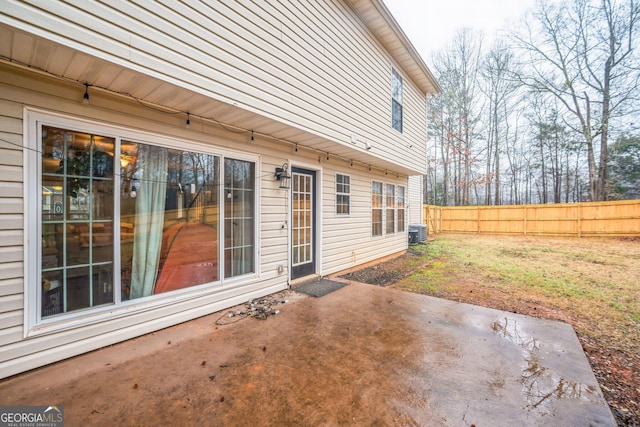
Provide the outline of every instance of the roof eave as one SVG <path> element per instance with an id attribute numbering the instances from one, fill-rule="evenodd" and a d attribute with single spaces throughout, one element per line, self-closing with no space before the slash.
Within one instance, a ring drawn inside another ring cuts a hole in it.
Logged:
<path id="1" fill-rule="evenodd" d="M 345 0 L 349 4 L 398 64 L 424 94 L 435 94 L 442 90 L 434 76 L 384 3 L 380 0 Z"/>

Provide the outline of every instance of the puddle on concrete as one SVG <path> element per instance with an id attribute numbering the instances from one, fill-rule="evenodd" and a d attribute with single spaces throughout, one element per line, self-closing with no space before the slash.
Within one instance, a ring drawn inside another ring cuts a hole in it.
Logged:
<path id="1" fill-rule="evenodd" d="M 498 335 L 512 342 L 525 351 L 529 352 L 538 351 L 539 349 L 539 342 L 535 337 L 531 337 L 526 334 L 518 327 L 517 320 L 506 317 L 502 320 L 496 320 L 491 323 L 492 330 Z"/>
<path id="2" fill-rule="evenodd" d="M 596 389 L 592 386 L 588 386 L 578 382 L 566 380 L 550 373 L 548 369 L 541 365 L 538 355 L 534 355 L 526 360 L 527 366 L 523 371 L 522 377 L 523 389 L 528 403 L 527 407 L 531 409 L 542 409 L 546 412 L 553 408 L 553 400 L 558 399 L 581 399 L 587 401 L 591 401 L 591 396 L 596 396 Z"/>
<path id="3" fill-rule="evenodd" d="M 523 387 L 523 393 L 527 402 L 527 409 L 540 411 L 544 413 L 552 413 L 554 408 L 554 402 L 563 399 L 575 399 L 589 401 L 599 401 L 596 387 L 560 377 L 543 365 L 543 358 L 540 352 L 540 343 L 538 339 L 525 333 L 520 327 L 517 320 L 513 318 L 506 317 L 500 320 L 496 320 L 491 323 L 492 330 L 500 337 L 511 342 L 520 348 L 523 358 L 521 380 Z"/>

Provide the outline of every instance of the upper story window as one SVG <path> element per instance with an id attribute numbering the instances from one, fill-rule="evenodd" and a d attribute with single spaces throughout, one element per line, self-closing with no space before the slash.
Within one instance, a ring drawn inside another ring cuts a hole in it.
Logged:
<path id="1" fill-rule="evenodd" d="M 392 68 L 391 83 L 391 93 L 392 115 L 392 127 L 398 131 L 403 133 L 403 83 L 402 78 L 396 70 Z"/>
<path id="2" fill-rule="evenodd" d="M 350 176 L 341 174 L 336 174 L 336 214 L 341 215 L 350 215 Z"/>

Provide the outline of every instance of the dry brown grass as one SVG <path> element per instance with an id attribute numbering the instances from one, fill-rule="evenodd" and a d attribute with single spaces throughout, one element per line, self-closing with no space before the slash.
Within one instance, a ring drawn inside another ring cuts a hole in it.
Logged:
<path id="1" fill-rule="evenodd" d="M 477 292 L 472 298 L 479 299 L 504 300 L 504 305 L 533 304 L 549 312 L 555 311 L 559 317 L 572 323 L 577 330 L 617 348 L 640 350 L 640 241 L 629 239 L 594 239 L 460 235 L 443 235 L 428 243 L 424 256 L 434 261 L 395 285 L 403 289 L 443 296 Z"/>

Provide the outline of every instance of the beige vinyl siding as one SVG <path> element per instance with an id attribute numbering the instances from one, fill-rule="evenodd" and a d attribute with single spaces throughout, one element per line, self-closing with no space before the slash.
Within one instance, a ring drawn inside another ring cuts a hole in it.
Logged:
<path id="1" fill-rule="evenodd" d="M 391 59 L 376 39 L 346 4 L 327 0 L 297 2 L 281 1 L 182 3 L 169 1 L 137 4 L 125 2 L 93 3 L 77 0 L 67 3 L 47 3 L 47 10 L 21 2 L 5 7 L 0 13 L 3 21 L 83 52 L 227 103 L 234 103 L 243 108 L 348 146 L 351 133 L 374 145 L 370 154 L 424 172 L 425 116 L 425 97 Z M 390 78 L 392 66 L 402 73 L 404 85 L 404 132 L 400 134 L 391 128 Z M 161 103 L 151 92 L 148 99 Z M 29 20 L 21 20 L 18 16 L 29 16 Z"/>
<path id="2" fill-rule="evenodd" d="M 55 75 L 83 75 L 90 56 L 107 61 L 103 67 L 88 70 L 94 77 L 90 105 L 83 105 L 78 83 L 51 78 L 2 62 L 0 66 L 0 378 L 230 307 L 287 287 L 291 202 L 273 177 L 274 169 L 286 162 L 303 167 L 309 165 L 318 172 L 318 274 L 330 274 L 407 249 L 407 231 L 371 238 L 371 181 L 407 186 L 411 213 L 418 208 L 406 177 L 397 177 L 392 169 L 394 164 L 423 173 L 425 166 L 425 97 L 348 6 L 340 0 L 208 2 L 162 0 L 155 2 L 96 2 L 73 0 L 60 2 L 14 1 L 0 7 L 0 22 L 76 50 L 59 49 L 59 55 L 48 55 L 46 50 L 57 48 L 0 25 L 0 35 L 11 35 L 12 41 L 0 36 L 0 48 L 30 43 L 34 49 L 12 49 L 10 59 L 44 69 Z M 160 298 L 141 309 L 117 310 L 30 331 L 24 321 L 36 307 L 25 307 L 40 284 L 24 282 L 24 275 L 37 268 L 37 260 L 25 258 L 33 232 L 25 217 L 38 218 L 31 205 L 41 190 L 32 185 L 36 172 L 25 170 L 24 123 L 25 107 L 126 129 L 188 143 L 205 152 L 255 159 L 259 183 L 257 205 L 257 274 L 176 297 Z M 317 149 L 328 152 L 356 152 L 367 139 L 374 147 L 364 154 L 388 160 L 390 174 L 358 164 L 353 167 L 338 158 L 324 159 L 318 152 L 259 137 L 250 142 L 246 134 L 236 133 L 210 122 L 194 121 L 187 130 L 184 114 L 166 114 L 114 93 L 134 91 L 143 101 L 165 106 L 169 99 L 177 110 L 206 105 L 212 115 L 229 118 L 243 109 L 273 120 L 255 120 L 267 130 L 269 126 L 288 124 L 292 133 L 309 132 Z M 403 134 L 391 128 L 391 67 L 403 75 Z M 351 208 L 349 216 L 335 214 L 335 173 L 351 176 Z M 360 146 L 355 148 L 349 141 L 351 133 L 357 135 Z M 157 92 L 158 80 L 170 83 Z M 207 98 L 194 102 L 194 92 Z M 25 188 L 33 193 L 24 199 Z M 410 213 L 406 223 L 415 222 Z"/>
<path id="3" fill-rule="evenodd" d="M 22 145 L 22 105 L 12 101 L 0 99 L 0 336 L 8 335 L 18 339 L 22 336 L 23 314 L 23 283 L 22 278 L 24 270 L 23 260 L 24 256 L 23 245 L 24 237 L 23 230 L 23 198 L 22 175 L 23 158 Z"/>
<path id="4" fill-rule="evenodd" d="M 320 196 L 319 229 L 321 243 L 319 273 L 328 274 L 407 249 L 406 233 L 370 238 L 370 193 L 372 179 L 395 184 L 406 184 L 406 180 L 377 171 L 371 173 L 360 165 L 351 167 L 343 161 L 335 159 L 318 161 L 317 153 L 302 150 L 295 152 L 292 147 L 275 141 L 258 139 L 250 142 L 242 135 L 230 133 L 214 125 L 185 128 L 183 119 L 160 113 L 127 100 L 98 92 L 93 94 L 89 106 L 80 103 L 74 86 L 0 64 L 0 114 L 6 124 L 3 138 L 23 145 L 22 126 L 23 104 L 74 117 L 85 118 L 192 142 L 194 146 L 215 147 L 213 151 L 236 150 L 240 156 L 245 153 L 259 156 L 258 166 L 260 197 L 258 204 L 259 226 L 259 276 L 204 291 L 199 296 L 129 314 L 102 315 L 71 328 L 52 329 L 45 333 L 31 334 L 24 326 L 23 264 L 24 222 L 22 208 L 22 156 L 8 155 L 0 159 L 12 159 L 9 165 L 2 165 L 0 171 L 14 171 L 0 181 L 0 198 L 12 201 L 2 206 L 8 213 L 0 213 L 0 369 L 3 376 L 13 374 L 162 328 L 244 302 L 248 299 L 284 289 L 287 285 L 289 203 L 286 191 L 280 189 L 273 177 L 275 168 L 286 162 L 315 165 L 323 192 Z M 346 173 L 351 176 L 351 213 L 348 217 L 335 215 L 335 172 Z M 23 152 L 20 148 L 5 144 L 0 150 Z M 278 273 L 278 266 L 286 268 L 283 274 Z M 25 332 L 32 336 L 23 340 Z"/>
<path id="5" fill-rule="evenodd" d="M 73 327 L 56 326 L 46 331 L 27 331 L 24 324 L 24 281 L 23 246 L 25 239 L 23 212 L 23 185 L 22 148 L 5 144 L 0 146 L 0 171 L 12 171 L 16 173 L 3 175 L 0 187 L 0 377 L 7 376 L 207 314 L 283 289 L 287 288 L 287 273 L 278 274 L 277 266 L 286 263 L 287 232 L 280 227 L 286 218 L 283 203 L 286 192 L 277 188 L 277 184 L 272 178 L 274 169 L 288 159 L 289 152 L 281 145 L 268 141 L 258 141 L 248 144 L 244 136 L 227 132 L 219 127 L 209 126 L 206 133 L 184 127 L 184 121 L 129 101 L 98 93 L 93 94 L 88 107 L 77 100 L 77 91 L 70 90 L 65 82 L 45 78 L 0 64 L 0 115 L 4 124 L 2 138 L 23 145 L 22 120 L 24 105 L 54 112 L 64 112 L 66 117 L 91 119 L 99 123 L 111 123 L 189 142 L 195 147 L 213 147 L 211 152 L 240 157 L 248 155 L 256 156 L 256 174 L 259 178 L 258 221 L 258 275 L 195 292 L 187 298 L 167 298 L 162 306 L 153 304 L 140 311 L 122 312 L 112 315 L 103 313 Z M 31 268 L 37 268 L 34 260 L 29 260 Z M 24 334 L 31 335 L 27 340 L 23 338 Z M 16 157 L 13 151 L 21 154 Z"/>
<path id="6" fill-rule="evenodd" d="M 323 164 L 323 183 L 324 191 L 322 208 L 323 220 L 322 238 L 323 243 L 322 254 L 323 266 L 321 274 L 325 275 L 348 269 L 370 261 L 405 250 L 408 243 L 406 231 L 374 237 L 371 236 L 371 184 L 372 180 L 398 185 L 406 185 L 406 180 L 382 173 L 373 174 L 364 169 L 329 161 Z M 335 214 L 335 172 L 347 174 L 351 177 L 351 212 L 349 216 Z"/>
<path id="7" fill-rule="evenodd" d="M 21 325 L 23 318 L 23 314 L 21 310 L 15 310 L 5 313 L 0 313 L 0 329 L 6 329 L 12 327 Z"/>
<path id="8" fill-rule="evenodd" d="M 407 225 L 412 224 L 422 224 L 422 203 L 423 197 L 422 176 L 412 176 L 408 178 L 408 188 L 407 201 L 408 205 L 407 212 Z"/>

